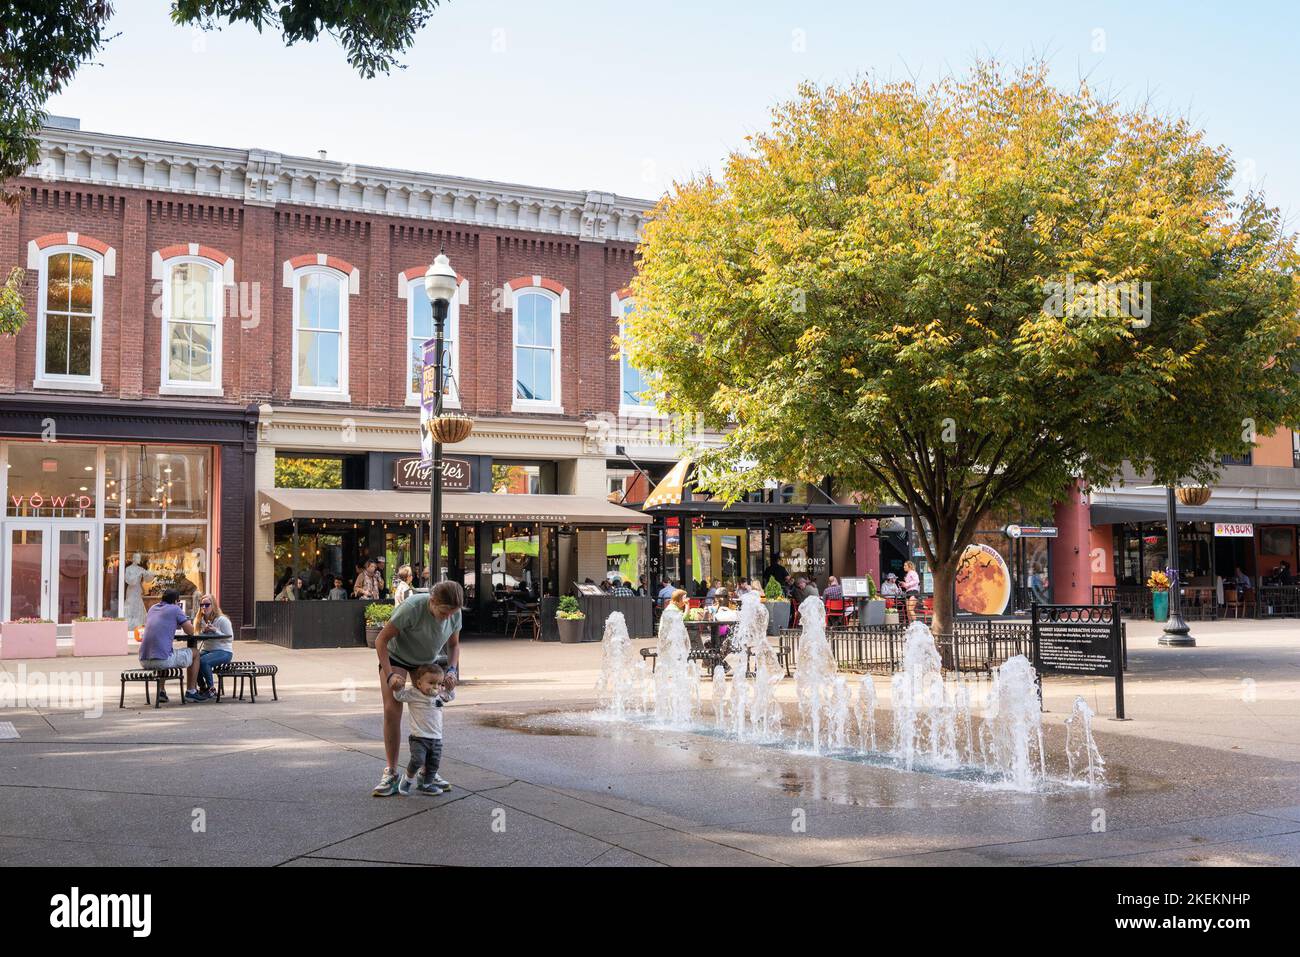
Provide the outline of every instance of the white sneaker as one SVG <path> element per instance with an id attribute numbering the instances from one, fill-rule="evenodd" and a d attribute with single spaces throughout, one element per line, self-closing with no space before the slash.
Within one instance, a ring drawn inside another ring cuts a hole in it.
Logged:
<path id="1" fill-rule="evenodd" d="M 397 788 L 397 793 L 403 796 L 409 796 L 414 787 L 419 787 L 421 783 L 422 771 L 418 771 L 414 778 L 410 777 L 403 769 Z"/>
<path id="2" fill-rule="evenodd" d="M 443 790 L 450 790 L 452 786 L 449 782 L 440 775 L 440 773 L 435 772 L 431 782 Z"/>
<path id="3" fill-rule="evenodd" d="M 382 797 L 391 796 L 399 793 L 400 779 L 399 775 L 392 768 L 385 768 L 381 775 L 380 783 L 372 790 L 372 795 L 376 797 Z"/>

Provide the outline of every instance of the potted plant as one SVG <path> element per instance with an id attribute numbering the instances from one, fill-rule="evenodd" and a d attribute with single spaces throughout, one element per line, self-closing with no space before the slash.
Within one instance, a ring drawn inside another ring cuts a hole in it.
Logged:
<path id="1" fill-rule="evenodd" d="M 73 649 L 74 656 L 116 656 L 128 653 L 128 634 L 124 618 L 99 618 L 86 616 L 74 618 L 72 625 Z"/>
<path id="2" fill-rule="evenodd" d="M 768 630 L 768 635 L 777 635 L 780 631 L 789 627 L 791 616 L 791 608 L 789 600 L 774 577 L 769 577 L 764 590 L 764 599 L 769 613 Z"/>
<path id="3" fill-rule="evenodd" d="M 364 615 L 366 626 L 366 643 L 368 647 L 375 648 L 378 635 L 392 615 L 394 608 L 392 603 L 376 603 L 368 604 L 364 610 Z"/>
<path id="4" fill-rule="evenodd" d="M 586 615 L 581 611 L 577 598 L 571 595 L 566 595 L 560 598 L 556 614 L 557 625 L 560 641 L 564 643 L 581 643 Z"/>
<path id="5" fill-rule="evenodd" d="M 0 659 L 18 659 L 51 658 L 57 657 L 57 626 L 53 621 L 39 618 L 23 618 L 12 621 L 6 621 L 0 628 Z"/>
<path id="6" fill-rule="evenodd" d="M 1169 613 L 1169 590 L 1171 586 L 1171 579 L 1164 571 L 1154 570 L 1150 574 L 1146 583 L 1152 594 L 1152 601 L 1153 617 L 1156 622 L 1167 622 Z"/>
<path id="7" fill-rule="evenodd" d="M 886 623 L 887 617 L 886 601 L 880 596 L 874 580 L 869 574 L 867 578 L 868 594 L 864 625 L 868 626 L 879 625 Z M 895 613 L 895 624 L 898 617 Z"/>

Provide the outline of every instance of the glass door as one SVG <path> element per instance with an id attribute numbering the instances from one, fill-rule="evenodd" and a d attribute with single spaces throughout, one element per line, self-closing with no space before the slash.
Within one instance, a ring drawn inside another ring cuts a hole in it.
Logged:
<path id="1" fill-rule="evenodd" d="M 16 523 L 10 522 L 5 537 L 4 567 L 8 569 L 4 586 L 4 619 L 10 621 L 26 618 L 48 618 L 50 581 L 49 566 L 49 523 Z"/>
<path id="2" fill-rule="evenodd" d="M 91 594 L 93 525 L 89 523 L 18 522 L 10 523 L 5 538 L 5 567 L 10 569 L 5 581 L 4 612 L 7 621 L 30 617 L 49 619 L 59 624 L 70 624 L 76 617 L 91 616 Z"/>
<path id="3" fill-rule="evenodd" d="M 87 617 L 93 614 L 90 608 L 91 551 L 92 531 L 91 526 L 75 526 L 55 525 L 50 533 L 51 563 L 51 617 L 59 624 L 71 624 L 77 617 Z"/>

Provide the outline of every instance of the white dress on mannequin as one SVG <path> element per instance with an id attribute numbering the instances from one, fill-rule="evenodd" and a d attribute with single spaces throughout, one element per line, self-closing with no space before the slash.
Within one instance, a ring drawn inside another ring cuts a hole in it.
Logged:
<path id="1" fill-rule="evenodd" d="M 142 581 L 151 581 L 157 576 L 134 561 L 133 562 L 124 569 L 125 593 L 123 613 L 129 630 L 144 626 L 146 615 L 143 599 Z"/>

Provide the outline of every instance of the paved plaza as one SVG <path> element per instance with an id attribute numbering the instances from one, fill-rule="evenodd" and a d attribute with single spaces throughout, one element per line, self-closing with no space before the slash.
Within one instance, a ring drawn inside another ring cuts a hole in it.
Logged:
<path id="1" fill-rule="evenodd" d="M 471 638 L 462 651 L 465 683 L 447 716 L 444 773 L 455 785 L 447 796 L 374 799 L 369 794 L 383 764 L 374 652 L 367 650 L 296 651 L 242 642 L 237 656 L 280 665 L 278 703 L 265 685 L 257 703 L 180 704 L 176 694 L 160 711 L 145 707 L 140 685 L 127 688 L 127 709 L 118 710 L 118 675 L 130 657 L 0 663 L 9 694 L 36 692 L 52 671 L 102 673 L 103 714 L 29 706 L 26 696 L 0 711 L 0 864 L 485 865 L 1300 865 L 1300 622 L 1279 620 L 1193 624 L 1199 648 L 1160 649 L 1153 623 L 1129 623 L 1128 722 L 1114 722 L 1110 683 L 1047 680 L 1048 756 L 1063 767 L 1064 718 L 1076 693 L 1098 710 L 1098 738 L 1112 781 L 1106 793 L 1064 789 L 1030 796 L 968 782 L 678 733 L 568 718 L 563 713 L 592 708 L 601 647 Z M 878 678 L 883 734 L 889 733 L 888 681 Z M 793 716 L 793 681 L 780 688 Z"/>

